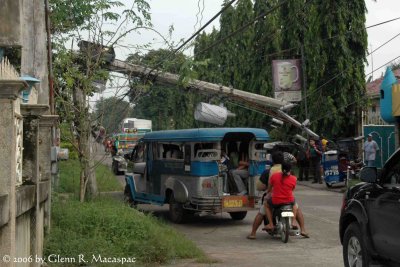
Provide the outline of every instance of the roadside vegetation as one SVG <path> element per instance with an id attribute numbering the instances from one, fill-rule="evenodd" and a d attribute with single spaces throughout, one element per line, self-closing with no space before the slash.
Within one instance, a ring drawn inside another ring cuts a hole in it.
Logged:
<path id="1" fill-rule="evenodd" d="M 59 161 L 60 176 L 60 180 L 59 187 L 54 190 L 60 193 L 68 193 L 79 194 L 80 183 L 80 179 L 79 177 L 80 173 L 79 162 L 77 159 L 69 159 L 68 161 Z M 122 186 L 117 180 L 114 175 L 111 171 L 110 168 L 100 163 L 95 169 L 98 186 L 100 192 L 120 191 L 124 190 Z"/>
<path id="2" fill-rule="evenodd" d="M 79 262 L 79 255 L 83 255 L 87 265 L 94 266 L 121 266 L 121 262 L 116 264 L 100 262 L 99 258 L 116 259 L 120 258 L 135 259 L 135 263 L 126 263 L 122 266 L 152 266 L 172 262 L 178 259 L 191 259 L 201 262 L 209 262 L 205 254 L 184 236 L 151 214 L 145 214 L 128 206 L 119 200 L 102 194 L 93 200 L 81 203 L 78 198 L 79 188 L 79 160 L 69 160 L 60 162 L 60 185 L 57 192 L 53 194 L 51 231 L 45 240 L 44 254 L 46 259 L 49 255 L 58 255 L 63 258 L 76 259 L 75 263 L 68 262 L 64 265 L 59 262 L 49 266 L 81 266 L 83 262 Z M 107 167 L 100 164 L 96 169 L 99 189 L 100 192 L 111 191 L 123 191 L 121 186 Z"/>
<path id="3" fill-rule="evenodd" d="M 77 258 L 80 254 L 90 263 L 93 257 L 110 258 L 134 258 L 138 261 L 134 264 L 124 264 L 124 266 L 136 266 L 167 263 L 177 259 L 195 258 L 199 261 L 204 262 L 206 258 L 203 252 L 194 245 L 194 243 L 150 214 L 145 214 L 133 209 L 117 200 L 106 197 L 101 197 L 93 201 L 81 203 L 76 199 L 67 199 L 57 198 L 53 201 L 52 212 L 52 222 L 51 235 L 46 238 L 44 255 L 56 254 L 66 258 Z M 111 264 L 93 262 L 89 266 L 114 266 Z M 78 261 L 76 265 L 69 263 L 68 266 L 79 266 Z"/>

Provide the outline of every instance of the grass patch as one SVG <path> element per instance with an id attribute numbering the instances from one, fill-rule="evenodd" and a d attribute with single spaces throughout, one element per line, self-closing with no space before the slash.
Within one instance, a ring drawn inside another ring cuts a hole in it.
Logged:
<path id="1" fill-rule="evenodd" d="M 60 193 L 70 193 L 79 194 L 80 178 L 80 169 L 79 160 L 75 159 L 69 159 L 68 161 L 59 161 L 60 177 L 59 187 L 55 190 Z M 96 176 L 98 188 L 100 192 L 119 191 L 123 189 L 122 185 L 118 182 L 114 175 L 111 171 L 109 167 L 102 164 L 99 164 L 96 168 Z"/>
<path id="2" fill-rule="evenodd" d="M 206 262 L 207 258 L 203 252 L 196 247 L 194 243 L 167 225 L 151 215 L 146 215 L 125 205 L 118 201 L 105 197 L 100 197 L 94 201 L 82 203 L 76 200 L 63 201 L 54 196 L 52 206 L 52 223 L 51 234 L 46 238 L 44 253 L 46 258 L 53 253 L 62 257 L 78 259 L 78 255 L 83 255 L 89 266 L 121 266 L 121 264 L 90 263 L 93 256 L 123 258 L 135 258 L 138 262 L 134 264 L 124 264 L 124 266 L 136 266 L 147 265 L 155 263 L 160 264 L 166 263 L 176 259 L 183 259 L 194 258 L 201 262 Z M 69 263 L 64 266 L 79 266 L 79 262 Z M 63 266 L 58 262 L 56 266 Z"/>

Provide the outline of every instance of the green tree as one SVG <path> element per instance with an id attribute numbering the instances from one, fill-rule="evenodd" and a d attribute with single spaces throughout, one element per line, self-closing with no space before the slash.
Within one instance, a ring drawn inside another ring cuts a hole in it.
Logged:
<path id="1" fill-rule="evenodd" d="M 152 120 L 154 130 L 176 129 L 191 128 L 195 127 L 196 123 L 193 116 L 196 103 L 202 99 L 198 94 L 183 90 L 180 85 L 172 86 L 153 84 L 145 78 L 136 78 L 131 82 L 130 91 L 130 95 L 131 101 L 135 103 L 135 108 L 134 112 L 136 117 Z M 185 67 L 190 68 L 190 62 L 188 62 L 186 56 L 182 53 L 171 55 L 171 51 L 162 49 L 149 51 L 145 56 L 135 55 L 131 55 L 127 58 L 127 62 L 135 64 L 139 64 L 147 66 L 151 68 L 158 68 L 172 73 L 179 74 Z M 136 83 L 142 84 L 146 81 L 146 90 L 138 90 Z"/>
<path id="2" fill-rule="evenodd" d="M 96 102 L 94 109 L 95 110 L 92 116 L 93 120 L 95 120 L 102 126 L 106 129 L 107 135 L 120 131 L 120 124 L 123 118 L 134 117 L 134 109 L 131 104 L 127 101 L 119 99 L 120 98 L 113 96 L 115 97 L 102 98 Z"/>
<path id="3" fill-rule="evenodd" d="M 97 185 L 94 173 L 94 163 L 90 147 L 92 143 L 90 138 L 94 121 L 90 120 L 89 106 L 87 104 L 88 97 L 94 93 L 93 81 L 109 79 L 108 73 L 103 70 L 105 62 L 103 56 L 105 52 L 104 45 L 111 46 L 115 45 L 130 32 L 151 26 L 148 20 L 150 16 L 148 11 L 149 5 L 144 0 L 134 0 L 133 8 L 125 9 L 122 2 L 110 0 L 83 1 L 77 0 L 66 1 L 50 0 L 52 12 L 51 18 L 53 27 L 53 48 L 55 52 L 54 61 L 54 84 L 55 88 L 57 113 L 62 115 L 61 120 L 71 126 L 71 144 L 75 146 L 78 152 L 81 170 L 80 175 L 80 201 L 97 195 Z M 73 52 L 69 49 L 73 47 L 86 39 L 97 45 L 80 45 L 81 53 Z M 122 9 L 122 14 L 114 13 L 115 8 Z M 71 44 L 70 48 L 66 48 L 65 44 Z"/>
<path id="4" fill-rule="evenodd" d="M 305 77 L 307 81 L 307 94 L 299 104 L 299 107 L 290 112 L 300 120 L 305 119 L 305 101 L 306 99 L 313 130 L 331 136 L 351 136 L 356 134 L 357 118 L 360 118 L 360 108 L 364 102 L 364 65 L 367 48 L 367 37 L 365 27 L 365 4 L 364 0 L 348 1 L 324 1 L 320 0 L 310 1 L 294 0 L 285 2 L 279 10 L 260 19 L 246 30 L 204 52 L 204 49 L 230 34 L 255 17 L 282 2 L 281 0 L 269 1 L 254 1 L 253 15 L 250 11 L 251 1 L 241 0 L 235 8 L 231 7 L 222 14 L 220 20 L 220 31 L 214 31 L 210 34 L 203 34 L 197 38 L 194 51 L 196 61 L 207 63 L 196 69 L 203 80 L 220 83 L 227 86 L 231 85 L 235 88 L 269 96 L 273 94 L 272 81 L 272 59 L 283 59 L 301 58 L 301 47 L 304 46 L 305 66 Z M 228 125 L 266 127 L 267 121 L 258 114 L 232 106 L 227 106 L 236 113 L 237 117 L 228 121 Z"/>
<path id="5" fill-rule="evenodd" d="M 367 35 L 365 27 L 365 18 L 366 8 L 364 0 L 346 1 L 316 1 L 309 10 L 307 28 L 304 38 L 307 70 L 309 111 L 313 129 L 319 132 L 323 132 L 329 136 L 354 136 L 357 132 L 358 117 L 360 117 L 360 109 L 364 102 L 365 85 L 364 64 L 366 59 L 367 43 Z"/>

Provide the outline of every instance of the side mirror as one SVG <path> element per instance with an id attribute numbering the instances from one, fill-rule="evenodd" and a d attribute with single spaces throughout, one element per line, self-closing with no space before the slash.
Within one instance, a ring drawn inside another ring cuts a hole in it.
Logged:
<path id="1" fill-rule="evenodd" d="M 361 181 L 370 183 L 374 183 L 377 181 L 378 175 L 377 168 L 375 167 L 365 167 L 361 169 L 360 173 L 360 177 Z"/>

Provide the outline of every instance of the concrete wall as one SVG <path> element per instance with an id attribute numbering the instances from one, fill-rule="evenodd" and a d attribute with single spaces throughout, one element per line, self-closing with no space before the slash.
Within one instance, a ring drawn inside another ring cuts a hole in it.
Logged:
<path id="1" fill-rule="evenodd" d="M 16 252 L 16 256 L 19 258 L 27 258 L 27 255 L 31 255 L 31 221 L 32 223 L 31 215 L 32 211 L 29 211 L 24 214 L 18 217 L 16 221 L 16 245 L 17 249 Z M 15 266 L 27 266 L 27 264 L 18 264 Z"/>
<path id="2" fill-rule="evenodd" d="M 5 46 L 21 47 L 21 74 L 33 76 L 41 81 L 36 85 L 38 102 L 28 105 L 21 105 L 19 99 L 20 93 L 27 85 L 16 76 L 11 78 L 0 75 L 0 147 L 0 255 L 8 255 L 12 258 L 17 257 L 27 258 L 31 255 L 42 257 L 45 225 L 49 226 L 51 201 L 51 168 L 50 149 L 52 137 L 51 130 L 55 123 L 55 116 L 42 117 L 43 114 L 50 114 L 49 103 L 47 40 L 45 25 L 45 6 L 43 0 L 0 0 L 0 47 Z M 23 134 L 23 144 L 26 156 L 22 158 L 22 181 L 17 174 L 17 162 L 20 162 L 21 158 L 17 156 L 17 120 L 23 120 L 26 130 Z M 0 256 L 0 267 L 19 266 L 40 266 L 35 263 L 16 264 L 3 262 Z M 16 73 L 14 69 L 12 73 Z"/>
<path id="3" fill-rule="evenodd" d="M 20 32 L 21 25 L 20 22 L 20 1 L 16 0 L 1 0 L 0 17 L 0 46 L 20 46 L 21 44 L 20 37 L 21 39 Z"/>

